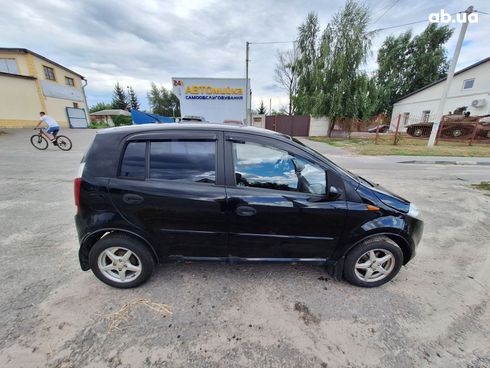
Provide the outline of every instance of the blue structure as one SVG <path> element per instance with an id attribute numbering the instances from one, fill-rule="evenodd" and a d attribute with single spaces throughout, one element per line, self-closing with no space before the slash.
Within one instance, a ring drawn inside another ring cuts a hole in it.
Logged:
<path id="1" fill-rule="evenodd" d="M 137 124 L 160 123 L 172 123 L 176 120 L 172 117 L 166 117 L 154 114 L 152 114 L 133 109 L 132 111 L 131 109 L 131 115 L 133 122 L 133 124 Z"/>

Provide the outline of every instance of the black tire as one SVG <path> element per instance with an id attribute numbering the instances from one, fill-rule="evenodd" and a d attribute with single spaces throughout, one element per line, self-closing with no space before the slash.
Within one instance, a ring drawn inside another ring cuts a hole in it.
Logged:
<path id="1" fill-rule="evenodd" d="M 68 151 L 72 148 L 72 144 L 71 140 L 67 137 L 63 135 L 58 135 L 55 141 L 58 148 L 64 151 Z"/>
<path id="2" fill-rule="evenodd" d="M 47 148 L 49 144 L 46 138 L 37 134 L 31 136 L 30 140 L 31 144 L 37 149 L 42 150 L 48 149 Z"/>
<path id="3" fill-rule="evenodd" d="M 418 129 L 414 129 L 413 134 L 413 136 L 417 137 L 421 137 L 423 134 L 423 130 L 420 128 L 416 128 Z"/>
<path id="4" fill-rule="evenodd" d="M 89 261 L 90 267 L 97 278 L 103 282 L 111 286 L 124 289 L 136 287 L 144 283 L 151 277 L 155 264 L 151 251 L 144 242 L 134 237 L 123 234 L 109 234 L 95 243 L 91 249 L 89 255 Z M 140 266 L 141 272 L 132 271 L 118 263 L 111 260 L 106 251 L 108 251 L 120 260 L 126 255 L 125 250 L 130 250 L 132 253 L 128 261 L 134 268 Z M 122 271 L 127 278 L 125 281 L 118 279 Z M 113 269 L 103 271 L 100 267 L 104 265 Z M 118 265 L 124 270 L 118 269 Z M 112 264 L 107 263 L 112 262 Z"/>
<path id="5" fill-rule="evenodd" d="M 392 240 L 382 236 L 367 239 L 352 249 L 347 256 L 344 265 L 344 278 L 352 284 L 363 287 L 376 287 L 385 284 L 396 276 L 400 269 L 403 263 L 403 253 L 399 246 Z M 388 260 L 379 264 L 373 259 L 383 259 L 383 257 L 389 255 L 393 256 Z M 372 259 L 370 255 L 374 253 L 377 258 Z M 375 262 L 368 267 L 364 266 L 371 262 Z M 376 279 L 376 275 L 383 276 L 379 279 Z M 367 282 L 365 278 L 369 278 L 373 278 Z"/>

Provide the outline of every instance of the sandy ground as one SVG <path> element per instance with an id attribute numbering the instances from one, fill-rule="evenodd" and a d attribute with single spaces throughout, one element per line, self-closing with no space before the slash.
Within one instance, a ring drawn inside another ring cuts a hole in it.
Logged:
<path id="1" fill-rule="evenodd" d="M 33 131 L 19 130 L 0 136 L 0 275 L 0 367 L 313 367 L 490 367 L 489 253 L 490 241 L 490 197 L 470 187 L 471 183 L 490 179 L 490 167 L 473 165 L 400 164 L 407 158 L 357 157 L 319 143 L 310 143 L 347 168 L 382 184 L 416 203 L 422 210 L 426 221 L 425 234 L 415 259 L 405 267 L 394 281 L 376 289 L 362 289 L 329 278 L 321 267 L 290 265 L 171 264 L 158 267 L 150 282 L 134 290 L 118 290 L 102 284 L 89 272 L 82 272 L 78 266 L 72 184 L 81 156 L 94 135 L 93 131 L 73 130 L 64 132 L 74 140 L 74 149 L 66 153 L 51 147 L 44 152 L 33 149 L 27 140 Z M 169 305 L 173 313 L 166 315 L 137 304 L 113 331 L 109 331 L 111 316 L 125 304 L 139 298 Z"/>

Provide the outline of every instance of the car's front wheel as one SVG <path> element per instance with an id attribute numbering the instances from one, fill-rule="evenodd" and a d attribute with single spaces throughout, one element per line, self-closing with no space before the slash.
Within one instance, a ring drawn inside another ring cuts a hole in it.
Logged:
<path id="1" fill-rule="evenodd" d="M 108 285 L 119 288 L 130 288 L 138 286 L 148 280 L 152 273 L 154 268 L 154 261 L 151 253 L 147 246 L 141 240 L 122 234 L 109 234 L 96 242 L 90 251 L 89 256 L 90 267 L 97 278 Z"/>
<path id="2" fill-rule="evenodd" d="M 352 284 L 364 287 L 374 287 L 379 286 L 393 279 L 399 271 L 403 262 L 403 253 L 399 246 L 392 240 L 386 237 L 374 237 L 364 241 L 352 249 L 347 256 L 344 265 L 344 277 Z"/>

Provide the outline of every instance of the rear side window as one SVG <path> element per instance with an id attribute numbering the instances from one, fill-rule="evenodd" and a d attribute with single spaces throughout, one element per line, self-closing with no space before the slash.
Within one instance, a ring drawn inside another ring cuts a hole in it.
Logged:
<path id="1" fill-rule="evenodd" d="M 145 178 L 145 162 L 146 142 L 130 142 L 127 146 L 122 160 L 120 172 L 120 177 L 135 178 Z"/>
<path id="2" fill-rule="evenodd" d="M 157 141 L 151 142 L 150 151 L 150 168 L 149 175 L 151 179 L 168 180 L 190 182 L 215 183 L 216 177 L 216 144 L 214 140 L 169 140 L 167 141 Z"/>

